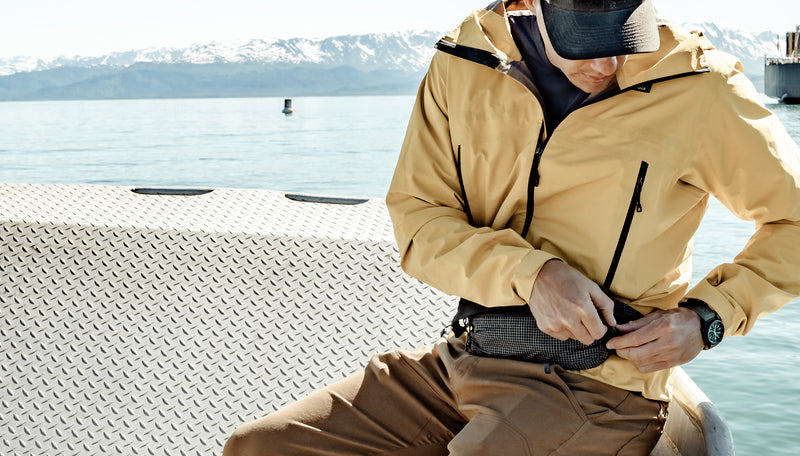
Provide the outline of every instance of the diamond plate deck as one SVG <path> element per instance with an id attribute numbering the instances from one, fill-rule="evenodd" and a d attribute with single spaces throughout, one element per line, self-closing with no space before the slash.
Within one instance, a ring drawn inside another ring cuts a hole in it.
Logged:
<path id="1" fill-rule="evenodd" d="M 0 184 L 0 455 L 218 455 L 228 435 L 237 426 L 276 409 L 363 366 L 373 353 L 398 348 L 414 348 L 435 342 L 456 301 L 401 273 L 385 203 L 374 198 L 356 206 L 292 201 L 279 192 L 219 189 L 197 196 L 139 195 L 124 187 Z M 698 454 L 734 454 L 729 430 L 714 407 L 685 374 L 680 373 L 665 433 L 653 455 Z"/>
<path id="2" fill-rule="evenodd" d="M 222 189 L 202 196 L 142 196 L 125 188 L 85 186 L 0 185 L 0 380 L 0 455 L 77 455 L 100 454 L 141 455 L 217 455 L 234 427 L 271 411 L 361 367 L 373 353 L 399 347 L 413 348 L 435 341 L 454 303 L 449 299 L 401 273 L 385 206 L 379 199 L 352 206 L 294 202 L 275 192 Z"/>

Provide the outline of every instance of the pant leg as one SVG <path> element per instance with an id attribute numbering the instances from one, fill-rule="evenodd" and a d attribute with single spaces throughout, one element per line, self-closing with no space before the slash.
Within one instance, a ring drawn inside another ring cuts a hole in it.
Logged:
<path id="1" fill-rule="evenodd" d="M 445 456 L 447 444 L 466 422 L 463 416 L 454 409 L 455 400 L 450 390 L 448 376 L 440 359 L 431 349 L 414 353 L 397 351 L 373 357 L 364 370 L 317 392 L 270 415 L 239 427 L 227 442 L 223 456 L 288 455 L 320 456 L 347 455 L 394 455 Z"/>
<path id="2" fill-rule="evenodd" d="M 462 368 L 453 372 L 451 383 L 459 409 L 470 421 L 449 444 L 449 454 L 455 456 L 490 455 L 647 455 L 657 443 L 665 418 L 666 404 L 646 399 L 639 394 L 626 391 L 564 370 L 556 366 L 549 369 L 539 364 L 498 359 L 474 357 L 464 352 L 463 341 L 451 338 L 449 352 L 442 352 L 445 364 L 456 362 L 463 357 Z"/>
<path id="3" fill-rule="evenodd" d="M 374 357 L 365 370 L 318 392 L 262 419 L 246 424 L 235 431 L 225 447 L 224 455 L 381 455 L 452 456 L 591 455 L 600 454 L 647 455 L 656 443 L 664 421 L 665 405 L 555 367 L 549 371 L 539 364 L 471 356 L 465 352 L 463 340 L 451 337 L 428 350 L 416 353 L 394 352 Z"/>

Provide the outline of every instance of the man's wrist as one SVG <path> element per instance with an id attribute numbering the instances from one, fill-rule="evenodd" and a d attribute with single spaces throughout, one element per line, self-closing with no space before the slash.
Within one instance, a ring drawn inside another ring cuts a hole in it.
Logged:
<path id="1" fill-rule="evenodd" d="M 695 312 L 700 319 L 700 330 L 704 345 L 704 349 L 709 349 L 715 347 L 722 341 L 724 334 L 724 326 L 721 319 L 718 314 L 703 301 L 695 298 L 689 298 L 679 304 L 679 307 L 687 308 Z"/>

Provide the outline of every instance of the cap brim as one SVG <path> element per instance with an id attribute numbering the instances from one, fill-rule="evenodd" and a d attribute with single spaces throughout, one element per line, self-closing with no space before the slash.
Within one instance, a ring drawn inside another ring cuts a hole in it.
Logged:
<path id="1" fill-rule="evenodd" d="M 658 51 L 659 45 L 659 35 L 655 12 L 650 0 L 645 0 L 640 4 L 630 8 L 604 12 L 587 12 L 569 11 L 553 6 L 549 1 L 541 0 L 540 2 L 547 34 L 554 49 L 561 57 L 572 60 L 581 60 Z"/>

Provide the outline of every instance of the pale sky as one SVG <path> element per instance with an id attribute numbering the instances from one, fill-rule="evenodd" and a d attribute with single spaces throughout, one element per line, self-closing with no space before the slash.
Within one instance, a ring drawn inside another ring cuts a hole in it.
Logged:
<path id="1" fill-rule="evenodd" d="M 255 38 L 291 38 L 298 37 L 321 38 L 338 35 L 409 30 L 450 31 L 472 10 L 485 6 L 490 0 L 403 0 L 397 1 L 307 0 L 303 2 L 268 0 L 146 0 L 115 2 L 96 0 L 25 0 L 10 2 L 0 14 L 0 58 L 16 56 L 51 57 L 61 55 L 98 56 L 109 52 L 168 46 L 183 47 L 196 43 L 201 44 Z M 760 0 L 756 2 L 741 0 L 652 0 L 662 14 L 679 22 L 697 22 L 712 21 L 721 26 L 735 27 L 756 32 L 771 30 L 782 33 L 800 25 L 800 0 Z"/>

